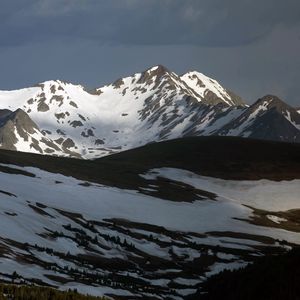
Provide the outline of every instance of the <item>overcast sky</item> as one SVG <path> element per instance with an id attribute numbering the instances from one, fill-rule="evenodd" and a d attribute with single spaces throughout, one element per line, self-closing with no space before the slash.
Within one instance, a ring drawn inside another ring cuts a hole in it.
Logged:
<path id="1" fill-rule="evenodd" d="M 153 65 L 162 64 L 179 74 L 192 70 L 196 70 L 216 79 L 224 86 L 231 89 L 242 97 L 249 103 L 266 94 L 276 94 L 291 105 L 300 106 L 300 0 L 133 0 L 0 0 L 0 89 L 12 89 L 30 86 L 36 83 L 51 79 L 60 79 L 96 88 L 120 77 L 141 71 Z"/>

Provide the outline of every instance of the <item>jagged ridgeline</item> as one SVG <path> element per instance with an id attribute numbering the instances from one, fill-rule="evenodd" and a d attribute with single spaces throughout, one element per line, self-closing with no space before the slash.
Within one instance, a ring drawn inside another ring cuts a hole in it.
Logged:
<path id="1" fill-rule="evenodd" d="M 249 106 L 239 97 L 216 81 L 196 71 L 189 72 L 180 76 L 162 66 L 155 66 L 143 72 L 119 79 L 113 83 L 93 90 L 88 90 L 82 86 L 60 81 L 48 81 L 29 88 L 12 91 L 0 91 L 0 147 L 4 149 L 81 158 L 95 158 L 130 149 L 153 142 L 189 136 L 214 135 L 237 136 L 291 142 L 300 142 L 300 113 L 294 108 L 289 106 L 274 96 L 266 96 Z"/>

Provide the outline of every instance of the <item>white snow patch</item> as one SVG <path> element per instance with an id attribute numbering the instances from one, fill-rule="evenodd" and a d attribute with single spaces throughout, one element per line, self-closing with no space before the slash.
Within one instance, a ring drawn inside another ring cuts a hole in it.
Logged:
<path id="1" fill-rule="evenodd" d="M 283 222 L 285 222 L 288 220 L 284 218 L 283 218 L 273 215 L 267 215 L 266 217 L 270 220 L 275 223 L 280 224 Z"/>

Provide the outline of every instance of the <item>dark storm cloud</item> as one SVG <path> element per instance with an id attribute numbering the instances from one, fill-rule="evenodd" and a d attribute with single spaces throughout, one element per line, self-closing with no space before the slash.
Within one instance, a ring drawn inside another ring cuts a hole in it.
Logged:
<path id="1" fill-rule="evenodd" d="M 250 102 L 268 93 L 276 94 L 294 106 L 300 106 L 300 74 L 300 0 L 108 0 L 0 0 L 0 89 L 13 89 L 29 86 L 48 79 L 61 79 L 93 87 L 108 83 L 120 77 L 139 72 L 152 65 L 163 64 L 179 74 L 193 68 L 214 78 Z"/>
<path id="2" fill-rule="evenodd" d="M 184 44 L 208 46 L 222 46 L 245 45 L 263 37 L 279 25 L 290 26 L 300 22 L 300 5 L 298 0 L 275 1 L 271 0 L 258 1 L 248 0 L 144 0 L 54 0 L 1 0 L 0 23 L 1 28 L 0 37 L 0 43 L 5 46 L 52 39 L 61 39 L 74 37 L 96 41 L 100 44 L 153 45 Z"/>

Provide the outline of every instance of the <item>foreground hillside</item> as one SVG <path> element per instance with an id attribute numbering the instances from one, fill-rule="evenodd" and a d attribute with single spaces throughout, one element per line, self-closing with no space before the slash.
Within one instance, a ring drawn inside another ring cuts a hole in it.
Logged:
<path id="1" fill-rule="evenodd" d="M 236 138 L 208 137 L 198 137 L 152 144 L 126 152 L 92 161 L 42 156 L 1 150 L 0 161 L 0 272 L 2 280 L 11 281 L 13 275 L 16 283 L 45 285 L 65 290 L 70 288 L 97 296 L 105 295 L 117 299 L 183 299 L 201 289 L 206 279 L 226 268 L 233 269 L 246 265 L 257 257 L 267 254 L 280 254 L 300 243 L 300 223 L 299 196 L 300 190 L 299 145 L 283 143 L 261 142 Z"/>
<path id="2" fill-rule="evenodd" d="M 102 297 L 97 297 L 82 295 L 75 291 L 70 290 L 66 292 L 59 291 L 52 288 L 34 286 L 30 286 L 7 284 L 0 284 L 0 299 L 3 300 L 15 299 L 18 300 L 60 300 L 106 300 Z M 17 278 L 13 278 L 14 281 Z"/>

